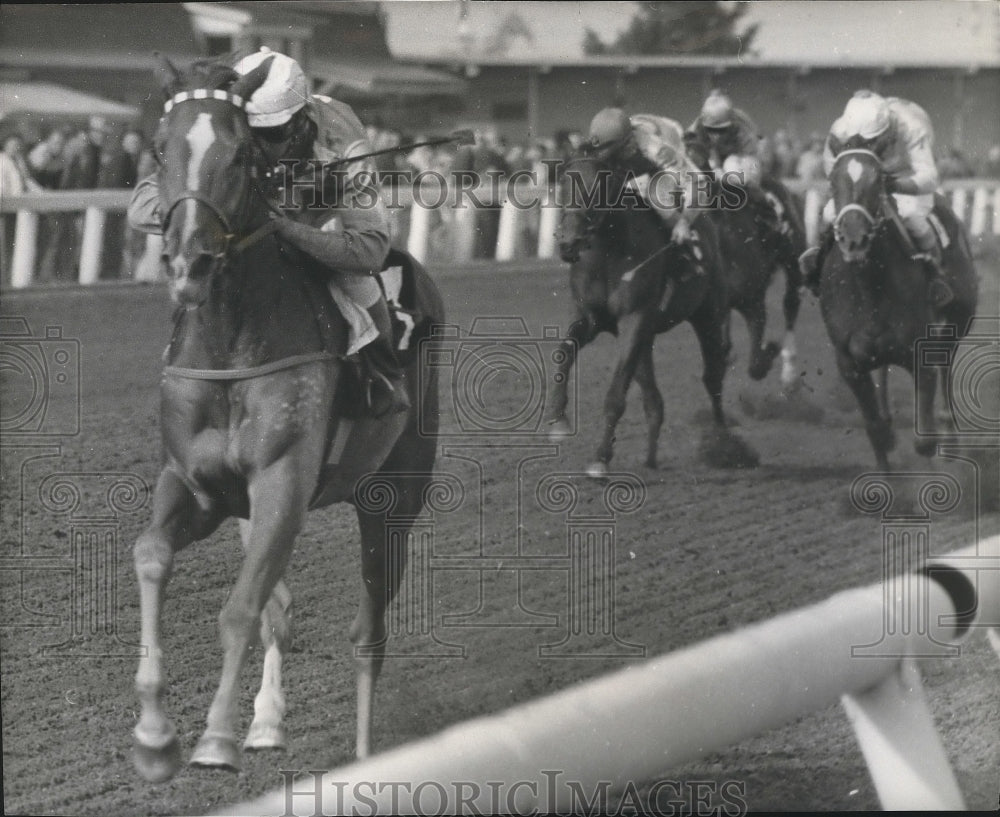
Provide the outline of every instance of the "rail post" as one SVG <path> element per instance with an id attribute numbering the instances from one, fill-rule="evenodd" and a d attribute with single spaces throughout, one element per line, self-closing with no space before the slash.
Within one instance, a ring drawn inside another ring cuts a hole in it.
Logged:
<path id="1" fill-rule="evenodd" d="M 87 207 L 85 212 L 79 271 L 79 283 L 85 285 L 94 284 L 99 278 L 102 252 L 103 248 L 103 238 L 106 220 L 106 210 L 95 207 Z"/>
<path id="2" fill-rule="evenodd" d="M 31 285 L 36 261 L 39 217 L 37 213 L 27 210 L 18 210 L 16 218 L 15 235 L 11 271 L 11 288 L 23 288 Z"/>
<path id="3" fill-rule="evenodd" d="M 548 202 L 543 200 L 540 210 L 538 245 L 537 257 L 541 259 L 547 259 L 556 257 L 556 233 L 558 225 L 560 211 L 558 207 L 548 206 Z"/>
<path id="4" fill-rule="evenodd" d="M 498 229 L 495 256 L 496 261 L 509 261 L 515 258 L 518 241 L 518 232 L 520 224 L 520 209 L 511 198 L 505 198 L 501 210 Z"/>

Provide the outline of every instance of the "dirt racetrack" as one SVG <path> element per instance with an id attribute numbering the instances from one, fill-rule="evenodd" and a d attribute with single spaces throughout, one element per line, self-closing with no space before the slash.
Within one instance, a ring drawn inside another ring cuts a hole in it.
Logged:
<path id="1" fill-rule="evenodd" d="M 280 786 L 280 769 L 329 769 L 353 758 L 354 672 L 347 632 L 359 595 L 357 524 L 347 506 L 312 513 L 299 540 L 286 578 L 295 598 L 295 647 L 286 664 L 288 752 L 247 754 L 241 774 L 185 769 L 167 785 L 146 785 L 132 770 L 130 751 L 137 701 L 133 688 L 139 609 L 130 548 L 149 516 L 143 487 L 156 481 L 159 455 L 157 385 L 172 312 L 163 286 L 114 287 L 6 294 L 3 305 L 6 354 L 49 354 L 49 377 L 62 365 L 55 353 L 80 354 L 79 433 L 73 425 L 77 401 L 72 381 L 51 381 L 44 427 L 22 427 L 4 435 L 2 567 L 0 571 L 4 809 L 7 814 L 131 815 L 207 813 Z M 873 468 L 873 458 L 852 398 L 839 383 L 815 300 L 806 298 L 799 321 L 800 399 L 790 407 L 779 400 L 776 370 L 763 385 L 747 380 L 744 328 L 735 320 L 736 361 L 726 380 L 725 409 L 762 461 L 754 470 L 712 470 L 697 455 L 706 404 L 695 337 L 685 325 L 656 342 L 656 369 L 667 405 L 658 471 L 642 468 L 643 420 L 636 391 L 620 426 L 613 470 L 636 474 L 647 486 L 643 507 L 615 518 L 614 622 L 617 639 L 657 655 L 882 578 L 882 520 L 854 510 L 847 496 L 852 479 Z M 473 716 L 493 712 L 623 666 L 635 657 L 541 658 L 537 646 L 558 642 L 566 630 L 566 573 L 558 569 L 522 571 L 518 605 L 514 573 L 501 565 L 517 551 L 517 530 L 525 556 L 565 553 L 566 516 L 540 507 L 533 488 L 546 473 L 581 471 L 592 454 L 615 343 L 606 335 L 580 355 L 578 433 L 553 448 L 544 437 L 464 434 L 476 407 L 491 418 L 513 417 L 534 394 L 518 372 L 502 372 L 481 392 L 486 404 L 454 404 L 446 376 L 439 469 L 464 485 L 463 500 L 434 515 L 434 554 L 482 558 L 491 569 L 434 572 L 431 630 L 449 649 L 405 633 L 395 636 L 393 648 L 409 656 L 388 659 L 377 692 L 376 749 L 390 748 Z M 834 706 L 688 766 L 662 770 L 665 781 L 738 781 L 752 810 L 853 810 L 879 807 L 868 773 L 843 710 Z M 222 662 L 215 620 L 238 569 L 241 551 L 234 522 L 178 555 L 164 615 L 164 646 L 170 687 L 165 701 L 187 754 L 200 733 Z M 995 809 L 1000 789 L 1000 687 L 997 658 L 981 633 L 967 642 L 960 657 L 920 665 L 936 723 L 969 808 Z M 477 317 L 520 316 L 536 340 L 547 324 L 565 327 L 567 278 L 559 265 L 502 270 L 486 266 L 440 278 L 450 318 L 466 339 Z M 912 451 L 912 382 L 904 372 L 891 379 L 899 442 L 893 464 L 905 473 L 947 472 L 963 487 L 954 511 L 929 517 L 931 553 L 945 553 L 998 531 L 996 451 L 979 471 L 962 459 L 921 460 Z M 4 367 L 5 416 L 13 417 L 34 399 L 23 369 Z M 999 266 L 982 264 L 981 314 L 996 314 Z M 248 726 L 261 665 L 257 650 L 244 677 L 243 726 Z M 603 487 L 575 477 L 580 504 L 599 509 Z M 80 535 L 99 537 L 104 558 L 87 563 Z M 769 335 L 777 336 L 780 291 L 771 289 Z M 30 350 L 12 318 L 24 318 L 39 343 Z M 466 655 L 462 657 L 428 656 L 428 646 Z M 107 488 L 116 481 L 127 486 L 109 502 Z M 607 646 L 598 633 L 580 646 Z M 61 338 L 45 335 L 46 326 L 61 327 Z"/>

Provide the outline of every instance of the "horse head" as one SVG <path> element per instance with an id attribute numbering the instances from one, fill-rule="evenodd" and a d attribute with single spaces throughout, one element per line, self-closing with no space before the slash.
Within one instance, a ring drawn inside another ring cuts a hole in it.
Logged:
<path id="1" fill-rule="evenodd" d="M 845 261 L 854 262 L 865 260 L 875 234 L 882 220 L 882 210 L 885 193 L 881 161 L 875 153 L 866 146 L 856 146 L 852 139 L 838 152 L 829 175 L 835 211 L 834 232 L 836 240 Z"/>
<path id="2" fill-rule="evenodd" d="M 621 190 L 612 189 L 612 177 L 617 178 L 606 161 L 595 153 L 585 148 L 567 162 L 561 178 L 558 193 L 558 201 L 561 207 L 561 218 L 557 234 L 561 260 L 572 264 L 579 260 L 581 252 L 590 247 L 592 239 L 604 222 L 610 209 L 610 204 Z M 620 189 L 622 180 L 618 178 L 618 186 Z"/>
<path id="3" fill-rule="evenodd" d="M 158 179 L 164 241 L 163 257 L 173 300 L 191 308 L 205 301 L 207 283 L 214 273 L 226 267 L 233 237 L 248 232 L 264 219 L 264 203 L 255 182 L 261 164 L 243 108 L 246 100 L 266 80 L 268 62 L 242 77 L 223 64 L 199 61 L 183 75 L 163 56 L 157 73 L 166 101 L 153 146 L 159 163 Z"/>

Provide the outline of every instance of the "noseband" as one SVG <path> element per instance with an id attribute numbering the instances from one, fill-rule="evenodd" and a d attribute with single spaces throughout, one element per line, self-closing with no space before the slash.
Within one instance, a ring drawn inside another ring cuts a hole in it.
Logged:
<path id="1" fill-rule="evenodd" d="M 841 222 L 846 215 L 851 212 L 859 212 L 869 224 L 872 230 L 877 229 L 884 220 L 883 214 L 874 215 L 863 205 L 852 202 L 847 204 L 838 211 L 833 223 L 834 234 L 837 241 L 841 240 Z M 856 148 L 843 151 L 836 156 L 831 173 L 841 161 L 845 157 L 853 155 L 862 155 L 875 160 L 879 168 L 881 168 L 881 159 L 872 151 L 861 148 Z"/>

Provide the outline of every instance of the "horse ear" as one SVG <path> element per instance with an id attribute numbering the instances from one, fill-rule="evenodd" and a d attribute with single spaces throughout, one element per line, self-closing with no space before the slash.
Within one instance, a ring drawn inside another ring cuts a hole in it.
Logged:
<path id="1" fill-rule="evenodd" d="M 165 97 L 171 96 L 173 89 L 180 83 L 180 74 L 178 70 L 169 59 L 163 54 L 159 52 L 153 52 L 157 62 L 155 67 L 154 72 Z"/>
<path id="2" fill-rule="evenodd" d="M 831 153 L 835 156 L 839 155 L 844 148 L 843 142 L 831 133 L 828 138 L 828 142 Z"/>
<path id="3" fill-rule="evenodd" d="M 241 97 L 247 101 L 252 95 L 265 81 L 274 58 L 270 57 L 264 61 L 258 66 L 239 78 L 230 88 L 230 92 Z"/>

